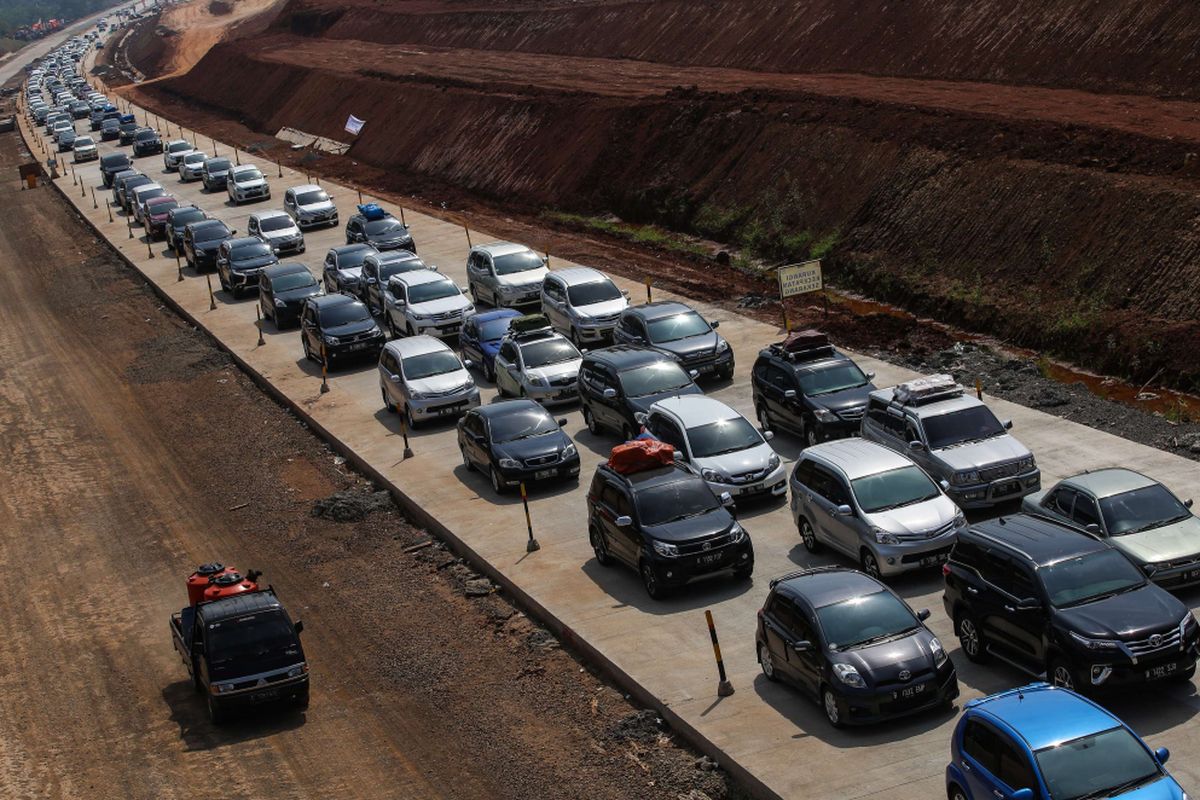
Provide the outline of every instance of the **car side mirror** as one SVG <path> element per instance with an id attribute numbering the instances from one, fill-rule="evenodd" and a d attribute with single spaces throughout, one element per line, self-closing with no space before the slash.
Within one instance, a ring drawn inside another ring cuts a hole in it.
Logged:
<path id="1" fill-rule="evenodd" d="M 917 440 L 909 441 L 909 448 L 910 450 L 919 452 L 925 450 L 925 445 L 921 442 Z"/>
<path id="2" fill-rule="evenodd" d="M 787 399 L 792 400 L 796 398 L 796 391 L 792 389 L 789 389 L 784 391 L 784 397 Z"/>
<path id="3" fill-rule="evenodd" d="M 1168 748 L 1160 747 L 1154 751 L 1155 756 L 1161 765 L 1164 765 L 1169 760 L 1170 752 Z"/>
<path id="4" fill-rule="evenodd" d="M 1042 606 L 1040 601 L 1036 598 L 1030 597 L 1019 600 L 1016 606 L 1017 609 L 1023 611 L 1036 611 L 1041 610 Z"/>
<path id="5" fill-rule="evenodd" d="M 812 642 L 807 640 L 798 640 L 791 643 L 791 647 L 794 652 L 798 654 L 809 653 L 814 649 Z"/>
<path id="6" fill-rule="evenodd" d="M 1193 499 L 1189 498 L 1184 503 L 1185 507 L 1189 509 L 1193 507 Z"/>
<path id="7" fill-rule="evenodd" d="M 1013 426 L 1013 421 L 1011 419 L 1003 421 L 1002 425 L 1005 430 L 1011 430 Z"/>
<path id="8" fill-rule="evenodd" d="M 1028 788 L 1023 788 L 1014 792 L 1011 796 L 1011 800 L 1035 800 L 1035 795 L 1032 789 Z"/>
<path id="9" fill-rule="evenodd" d="M 302 620 L 297 620 L 294 625 L 295 634 L 299 635 L 303 632 L 304 628 L 304 624 Z"/>
<path id="10" fill-rule="evenodd" d="M 1100 536 L 1102 532 L 1100 525 L 1095 523 L 1090 523 L 1085 526 L 1084 530 L 1089 534 L 1095 536 Z"/>
<path id="11" fill-rule="evenodd" d="M 723 506 L 727 508 L 732 506 L 734 502 L 732 496 L 729 492 L 721 492 L 718 498 Z"/>
<path id="12" fill-rule="evenodd" d="M 868 381 L 873 381 L 876 376 L 876 371 L 869 371 L 865 373 Z"/>
<path id="13" fill-rule="evenodd" d="M 603 390 L 602 395 L 605 399 L 613 399 L 617 397 L 617 391 L 613 388 L 610 387 Z"/>
<path id="14" fill-rule="evenodd" d="M 947 480 L 943 479 L 938 482 L 943 492 L 947 492 L 951 489 L 951 485 Z"/>
<path id="15" fill-rule="evenodd" d="M 230 233 L 231 237 L 234 236 L 236 236 L 238 232 L 237 229 L 233 229 Z"/>
<path id="16" fill-rule="evenodd" d="M 469 359 L 463 359 L 463 365 L 466 370 L 474 366 L 473 360 Z"/>
<path id="17" fill-rule="evenodd" d="M 926 620 L 932 615 L 928 607 L 917 612 L 917 618 L 922 622 Z"/>
<path id="18" fill-rule="evenodd" d="M 854 512 L 851 506 L 847 504 L 840 504 L 835 509 L 835 514 L 838 516 L 852 516 Z"/>
<path id="19" fill-rule="evenodd" d="M 774 437 L 774 431 L 768 430 L 762 433 L 763 437 L 765 441 L 771 441 Z"/>
<path id="20" fill-rule="evenodd" d="M 678 450 L 673 451 L 673 457 L 676 462 L 682 462 L 684 459 L 684 454 Z"/>
<path id="21" fill-rule="evenodd" d="M 688 371 L 689 376 L 694 380 L 699 377 L 699 371 L 694 369 Z"/>
<path id="22" fill-rule="evenodd" d="M 366 281 L 368 285 L 376 285 L 378 282 L 375 278 L 371 277 L 368 277 Z"/>
<path id="23" fill-rule="evenodd" d="M 388 377 L 390 381 L 397 384 L 401 382 L 401 376 L 396 373 L 389 373 Z"/>
<path id="24" fill-rule="evenodd" d="M 560 428 L 565 426 L 567 423 L 567 419 L 565 418 L 561 418 L 557 420 L 557 423 Z"/>
<path id="25" fill-rule="evenodd" d="M 630 516 L 626 515 L 616 517 L 615 524 L 619 527 L 628 527 L 632 525 L 632 520 Z"/>
<path id="26" fill-rule="evenodd" d="M 621 289 L 621 294 L 627 299 L 629 298 L 629 294 L 628 290 Z"/>
<path id="27" fill-rule="evenodd" d="M 715 320 L 710 322 L 709 321 L 710 328 L 715 329 L 719 328 L 720 324 L 720 320 Z"/>

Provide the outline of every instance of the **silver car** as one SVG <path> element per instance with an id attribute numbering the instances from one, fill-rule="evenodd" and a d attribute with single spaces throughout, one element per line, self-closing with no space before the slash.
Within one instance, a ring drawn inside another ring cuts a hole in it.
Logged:
<path id="1" fill-rule="evenodd" d="M 409 429 L 429 420 L 456 417 L 467 410 L 480 405 L 480 393 L 467 369 L 471 362 L 464 362 L 441 340 L 428 336 L 416 336 L 388 342 L 381 352 L 379 366 L 381 393 L 386 410 L 403 412 Z"/>
<path id="2" fill-rule="evenodd" d="M 304 253 L 306 247 L 304 237 L 300 229 L 289 215 L 282 211 L 273 210 L 252 214 L 249 219 L 247 229 L 249 235 L 258 237 L 271 246 L 276 255 Z"/>
<path id="3" fill-rule="evenodd" d="M 99 157 L 97 148 L 95 142 L 91 136 L 82 136 L 75 139 L 73 143 L 73 149 L 74 153 L 73 160 L 77 163 L 98 159 Z"/>
<path id="4" fill-rule="evenodd" d="M 816 553 L 825 545 L 856 561 L 866 573 L 877 578 L 944 563 L 959 533 L 967 524 L 964 514 L 936 483 L 909 458 L 877 444 L 859 439 L 844 439 L 813 445 L 803 450 L 790 479 L 792 514 L 806 549 Z"/>
<path id="5" fill-rule="evenodd" d="M 208 157 L 204 152 L 198 151 L 192 151 L 184 154 L 179 160 L 177 168 L 181 181 L 188 182 L 201 179 L 203 175 L 204 165 Z"/>
<path id="6" fill-rule="evenodd" d="M 167 142 L 163 149 L 164 169 L 167 171 L 173 172 L 177 170 L 178 164 L 181 158 L 187 153 L 195 151 L 195 147 L 189 141 L 182 139 L 178 139 Z"/>
<path id="7" fill-rule="evenodd" d="M 541 301 L 542 311 L 555 329 L 568 336 L 577 346 L 604 341 L 610 337 L 622 312 L 628 307 L 628 298 L 605 274 L 591 268 L 582 267 L 549 272 L 542 282 Z"/>
<path id="8" fill-rule="evenodd" d="M 476 312 L 474 306 L 451 279 L 431 269 L 420 269 L 392 275 L 386 287 L 390 298 L 384 297 L 382 311 L 392 334 L 411 336 L 427 334 L 439 337 L 458 336 L 464 318 Z"/>
<path id="9" fill-rule="evenodd" d="M 1122 468 L 1107 468 L 1066 478 L 1046 492 L 1029 495 L 1023 500 L 1022 511 L 1068 524 L 1091 536 L 1104 540 L 1134 561 L 1156 583 L 1171 590 L 1200 582 L 1200 520 L 1191 512 L 1192 500 L 1181 501 L 1162 484 L 1140 473 Z"/>
<path id="10" fill-rule="evenodd" d="M 229 198 L 235 205 L 239 205 L 243 202 L 266 199 L 270 198 L 271 194 L 268 180 L 256 166 L 249 164 L 232 167 L 228 173 L 226 187 Z"/>
<path id="11" fill-rule="evenodd" d="M 322 225 L 337 226 L 339 221 L 338 210 L 326 191 L 319 186 L 310 184 L 290 188 L 285 191 L 283 205 L 284 211 L 293 218 L 301 229 Z"/>
<path id="12" fill-rule="evenodd" d="M 524 245 L 502 242 L 498 242 L 473 247 L 467 259 L 468 290 L 475 304 L 485 301 L 497 308 L 535 304 L 539 302 L 543 279 L 549 271 L 546 265 L 546 260 Z"/>
<path id="13" fill-rule="evenodd" d="M 935 478 L 949 483 L 948 494 L 961 508 L 982 508 L 1023 497 L 1040 489 L 1040 473 L 1033 454 L 1008 432 L 1012 426 L 1011 421 L 1001 422 L 983 402 L 969 395 L 948 375 L 935 375 L 905 383 L 893 388 L 871 392 L 861 426 L 861 436 L 909 457 Z"/>
<path id="14" fill-rule="evenodd" d="M 495 383 L 501 397 L 514 396 L 532 399 L 545 405 L 572 402 L 578 399 L 578 376 L 583 356 L 572 343 L 559 334 L 546 328 L 540 330 L 523 332 L 511 330 L 501 343 L 494 361 Z"/>

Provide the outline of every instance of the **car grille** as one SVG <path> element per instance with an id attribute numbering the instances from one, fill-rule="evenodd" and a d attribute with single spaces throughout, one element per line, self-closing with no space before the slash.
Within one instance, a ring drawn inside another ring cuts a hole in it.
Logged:
<path id="1" fill-rule="evenodd" d="M 430 392 L 426 393 L 426 396 L 432 398 L 437 398 L 450 396 L 462 393 L 470 388 L 471 383 L 465 383 L 461 385 L 447 390 Z"/>
<path id="2" fill-rule="evenodd" d="M 760 470 L 756 470 L 730 476 L 730 483 L 739 485 L 742 484 L 752 483 L 763 480 L 772 472 L 768 467 Z"/>
<path id="3" fill-rule="evenodd" d="M 918 553 L 906 554 L 901 557 L 901 563 L 907 564 L 912 563 L 918 563 L 924 559 L 938 557 L 948 556 L 953 545 L 940 548 L 930 551 L 925 551 Z"/>
<path id="4" fill-rule="evenodd" d="M 615 326 L 615 325 L 620 315 L 619 313 L 605 316 L 599 316 L 594 318 L 594 323 L 599 326 Z"/>
<path id="5" fill-rule="evenodd" d="M 288 679 L 287 672 L 285 671 L 276 674 L 267 676 L 263 679 L 267 684 L 276 683 Z M 257 678 L 256 680 L 236 682 L 233 684 L 234 690 L 241 690 L 253 688 L 259 685 Z"/>
<path id="6" fill-rule="evenodd" d="M 985 482 L 989 482 L 1018 475 L 1021 471 L 1020 461 L 1014 461 L 1002 465 L 980 469 L 979 473 L 981 481 Z"/>
<path id="7" fill-rule="evenodd" d="M 878 681 L 877 686 L 879 690 L 892 691 L 924 682 L 935 677 L 935 673 L 931 670 L 912 671 L 910 678 L 906 680 L 895 679 L 891 680 L 882 680 Z M 931 695 L 923 693 L 917 697 L 922 701 L 927 701 Z"/>
<path id="8" fill-rule="evenodd" d="M 1159 634 L 1155 634 L 1145 639 L 1126 642 L 1127 649 L 1135 656 L 1140 657 L 1154 653 L 1158 651 L 1170 648 L 1178 648 L 1181 640 L 1181 630 L 1177 627 L 1169 631 Z"/>
<path id="9" fill-rule="evenodd" d="M 265 195 L 265 189 L 258 187 L 257 188 L 241 189 L 240 192 L 246 197 L 253 197 Z"/>
<path id="10" fill-rule="evenodd" d="M 690 353 L 683 356 L 682 360 L 685 365 L 700 363 L 710 360 L 715 355 L 715 350 L 709 349 Z"/>
<path id="11" fill-rule="evenodd" d="M 431 318 L 435 321 L 446 321 L 460 318 L 462 315 L 462 310 L 453 310 L 455 311 L 443 312 L 431 315 Z"/>
<path id="12" fill-rule="evenodd" d="M 529 458 L 524 460 L 525 467 L 537 467 L 557 463 L 560 459 L 560 453 L 553 453 L 548 455 Z"/>
<path id="13" fill-rule="evenodd" d="M 734 542 L 735 538 L 733 533 L 729 533 L 705 539 L 678 544 L 677 548 L 680 555 L 694 555 L 709 552 L 729 545 Z"/>
<path id="14" fill-rule="evenodd" d="M 1193 556 L 1176 559 L 1168 562 L 1162 562 L 1159 566 L 1159 571 L 1163 570 L 1183 568 L 1200 568 L 1200 560 Z"/>
<path id="15" fill-rule="evenodd" d="M 953 521 L 940 527 L 923 533 L 901 534 L 896 537 L 899 541 L 905 542 L 923 541 L 938 537 L 949 533 L 954 530 L 955 525 Z"/>
<path id="16" fill-rule="evenodd" d="M 856 421 L 861 419 L 864 415 L 865 411 L 865 407 L 856 407 L 854 408 L 844 409 L 836 413 L 841 419 L 849 421 Z"/>
<path id="17" fill-rule="evenodd" d="M 338 337 L 338 342 L 344 344 L 375 339 L 375 334 L 369 331 L 360 333 Z"/>

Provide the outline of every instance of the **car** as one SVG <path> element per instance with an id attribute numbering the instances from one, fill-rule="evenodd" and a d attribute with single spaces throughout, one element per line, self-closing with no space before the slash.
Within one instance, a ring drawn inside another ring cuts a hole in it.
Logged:
<path id="1" fill-rule="evenodd" d="M 771 432 L 760 432 L 743 416 L 723 402 L 702 395 L 693 395 L 660 400 L 651 405 L 644 424 L 648 433 L 674 447 L 684 465 L 709 483 L 718 494 L 726 492 L 735 498 L 765 495 L 777 498 L 783 497 L 787 490 L 787 473 L 780 458 L 770 446 Z"/>
<path id="2" fill-rule="evenodd" d="M 91 131 L 99 131 L 104 120 L 110 117 L 107 115 L 119 116 L 119 112 L 113 107 L 106 104 L 94 106 L 89 115 L 89 126 Z"/>
<path id="3" fill-rule="evenodd" d="M 201 180 L 206 191 L 213 192 L 226 188 L 228 173 L 233 163 L 228 158 L 220 157 L 212 157 L 205 160 L 202 167 Z"/>
<path id="4" fill-rule="evenodd" d="M 879 578 L 944 564 L 960 530 L 967 525 L 965 516 L 937 483 L 910 459 L 878 444 L 853 438 L 822 443 L 802 450 L 789 480 L 792 516 L 806 549 L 814 554 L 826 546 L 855 561 L 866 574 Z"/>
<path id="5" fill-rule="evenodd" d="M 118 140 L 120 135 L 119 122 L 116 118 L 109 118 L 102 121 L 100 132 L 102 141 L 107 141 Z"/>
<path id="6" fill-rule="evenodd" d="M 1186 682 L 1194 674 L 1200 628 L 1186 605 L 1165 590 L 1146 580 L 1142 572 L 1120 551 L 1064 525 L 1042 518 L 1020 514 L 977 523 L 961 530 L 944 570 L 945 582 L 943 602 L 967 658 L 982 663 L 993 657 L 1035 676 L 1047 675 L 1053 684 L 1081 691 L 1166 680 Z"/>
<path id="7" fill-rule="evenodd" d="M 302 346 L 306 358 L 332 366 L 336 362 L 358 357 L 369 357 L 376 361 L 386 341 L 386 336 L 361 301 L 343 294 L 331 294 L 307 299 L 301 314 L 300 326 Z"/>
<path id="8" fill-rule="evenodd" d="M 941 642 L 923 623 L 931 615 L 927 608 L 915 613 L 905 601 L 873 576 L 840 567 L 821 567 L 793 572 L 771 581 L 768 595 L 758 615 L 755 634 L 757 658 L 765 678 L 791 684 L 816 701 L 833 727 L 875 723 L 939 708 L 949 709 L 960 692 L 954 665 Z"/>
<path id="9" fill-rule="evenodd" d="M 405 249 L 415 254 L 417 250 L 408 227 L 376 204 L 360 204 L 357 213 L 349 218 L 345 231 L 346 244 L 369 244 L 381 252 L 386 250 Z"/>
<path id="10" fill-rule="evenodd" d="M 735 367 L 734 353 L 726 340 L 716 332 L 719 321 L 708 321 L 688 305 L 674 301 L 659 301 L 637 306 L 631 306 L 621 313 L 613 332 L 613 339 L 615 343 L 654 349 L 674 358 L 688 371 L 694 370 L 702 377 L 714 375 L 723 380 L 732 378 Z"/>
<path id="11" fill-rule="evenodd" d="M 143 129 L 137 122 L 132 119 L 132 115 L 125 115 L 120 123 L 118 127 L 118 145 L 123 146 L 132 145 L 137 132 Z"/>
<path id="12" fill-rule="evenodd" d="M 657 351 L 625 345 L 614 346 L 584 353 L 578 376 L 578 390 L 585 424 L 592 435 L 601 435 L 605 429 L 614 432 L 624 441 L 635 438 L 641 426 L 641 420 L 655 402 L 671 397 L 702 393 L 690 374 L 685 371 L 674 358 Z"/>
<path id="13" fill-rule="evenodd" d="M 541 309 L 554 328 L 570 338 L 577 347 L 606 341 L 610 338 L 621 314 L 628 306 L 627 296 L 605 274 L 590 268 L 578 267 L 548 273 L 543 280 L 541 292 Z"/>
<path id="14" fill-rule="evenodd" d="M 945 771 L 946 795 L 950 800 L 991 800 L 996 797 L 1017 800 L 1082 800 L 1086 798 L 1110 798 L 1114 800 L 1186 800 L 1188 795 L 1164 768 L 1171 753 L 1165 748 L 1153 750 L 1124 723 L 1106 709 L 1072 691 L 1036 683 L 968 701 L 952 733 L 950 761 Z"/>
<path id="15" fill-rule="evenodd" d="M 507 242 L 495 242 L 472 247 L 467 260 L 467 282 L 470 295 L 476 304 L 485 301 L 497 308 L 539 304 L 542 280 L 549 271 L 546 265 L 546 259 L 525 246 Z"/>
<path id="16" fill-rule="evenodd" d="M 337 226 L 339 221 L 338 212 L 336 206 L 326 191 L 319 186 L 309 184 L 289 188 L 284 192 L 283 210 L 294 219 L 301 230 L 322 225 Z"/>
<path id="17" fill-rule="evenodd" d="M 140 173 L 117 178 L 114 182 L 113 188 L 114 192 L 113 203 L 122 209 L 128 211 L 127 202 L 128 193 L 138 186 L 153 184 L 155 182 L 150 178 Z"/>
<path id="18" fill-rule="evenodd" d="M 220 242 L 216 255 L 216 266 L 221 287 L 236 297 L 244 292 L 256 289 L 259 284 L 259 275 L 264 268 L 279 263 L 277 257 L 270 246 L 257 237 L 243 237 L 239 238 L 228 238 Z"/>
<path id="19" fill-rule="evenodd" d="M 962 509 L 985 508 L 1006 501 L 1017 500 L 1040 489 L 1040 473 L 1033 454 L 1008 432 L 1012 427 L 1011 421 L 1000 422 L 983 401 L 970 396 L 948 375 L 935 375 L 903 383 L 891 389 L 877 390 L 869 395 L 867 411 L 861 422 L 861 436 L 907 455 L 936 479 L 950 483 L 949 495 Z"/>
<path id="20" fill-rule="evenodd" d="M 178 200 L 170 196 L 162 196 L 149 199 L 143 205 L 141 213 L 141 219 L 151 239 L 157 239 L 164 235 L 170 212 L 179 206 Z"/>
<path id="21" fill-rule="evenodd" d="M 57 149 L 59 153 L 68 152 L 72 152 L 77 135 L 73 128 L 59 132 Z"/>
<path id="22" fill-rule="evenodd" d="M 283 263 L 266 267 L 259 275 L 259 300 L 263 318 L 271 320 L 280 331 L 286 326 L 298 324 L 301 310 L 308 298 L 324 295 L 324 290 L 321 284 L 305 265 L 298 263 Z"/>
<path id="23" fill-rule="evenodd" d="M 372 246 L 364 244 L 355 244 L 331 248 L 327 253 L 323 265 L 323 280 L 327 293 L 346 293 L 359 298 L 363 264 L 367 255 L 380 252 Z"/>
<path id="24" fill-rule="evenodd" d="M 500 397 L 516 396 L 525 397 L 547 404 L 574 402 L 578 397 L 578 372 L 582 362 L 582 354 L 568 339 L 553 331 L 541 315 L 530 315 L 513 321 L 494 358 L 495 384 Z M 533 323 L 526 330 L 514 327 L 524 320 L 529 320 Z"/>
<path id="25" fill-rule="evenodd" d="M 247 234 L 257 237 L 270 246 L 276 254 L 295 254 L 305 252 L 304 236 L 289 215 L 281 211 L 271 210 L 257 213 L 251 215 L 247 224 Z"/>
<path id="26" fill-rule="evenodd" d="M 192 223 L 209 219 L 208 214 L 198 207 L 193 205 L 189 205 L 170 210 L 167 214 L 167 219 L 164 225 L 164 232 L 168 245 L 174 253 L 180 254 L 184 253 L 183 236 L 186 226 Z"/>
<path id="27" fill-rule="evenodd" d="M 393 250 L 380 253 L 368 253 L 363 260 L 361 270 L 361 279 L 357 285 L 357 294 L 373 312 L 382 314 L 388 306 L 395 304 L 395 295 L 391 282 L 394 277 L 403 273 L 430 269 L 421 258 L 406 250 Z"/>
<path id="28" fill-rule="evenodd" d="M 425 422 L 460 416 L 464 411 L 480 406 L 479 391 L 468 371 L 469 363 L 465 363 L 439 338 L 421 335 L 388 342 L 380 353 L 378 369 L 384 406 L 387 411 L 401 413 L 410 431 Z"/>
<path id="29" fill-rule="evenodd" d="M 701 578 L 731 574 L 737 580 L 750 579 L 754 566 L 754 551 L 749 535 L 727 507 L 733 503 L 727 494 L 716 496 L 707 483 L 678 464 L 640 466 L 632 471 L 615 469 L 611 458 L 597 466 L 587 493 L 588 536 L 596 562 L 603 568 L 619 562 L 637 571 L 647 596 L 657 601 L 665 598 L 670 591 Z"/>
<path id="30" fill-rule="evenodd" d="M 143 203 L 147 200 L 156 197 L 166 196 L 165 188 L 153 182 L 137 185 L 130 187 L 127 181 L 127 188 L 124 200 L 127 212 L 133 215 L 134 221 L 141 223 L 141 212 Z"/>
<path id="31" fill-rule="evenodd" d="M 69 132 L 73 137 L 75 134 L 75 128 L 69 117 L 64 119 L 59 119 L 54 125 L 51 131 L 51 137 L 56 144 L 59 142 L 60 138 Z"/>
<path id="32" fill-rule="evenodd" d="M 72 146 L 73 152 L 73 160 L 76 164 L 98 159 L 99 155 L 96 144 L 92 137 L 88 136 L 82 136 L 75 139 Z"/>
<path id="33" fill-rule="evenodd" d="M 544 407 L 528 398 L 491 403 L 468 411 L 457 424 L 457 440 L 466 470 L 478 470 L 488 477 L 495 492 L 501 494 L 513 487 L 554 480 L 577 480 L 580 473 L 580 459 L 576 446 L 562 429 L 565 420 L 555 420 Z"/>
<path id="34" fill-rule="evenodd" d="M 1088 472 L 1064 479 L 1049 490 L 1024 497 L 1023 512 L 1049 518 L 1072 526 L 1111 545 L 1125 554 L 1157 584 L 1165 588 L 1176 589 L 1200 582 L 1200 520 L 1191 512 L 1192 500 L 1181 501 L 1162 484 L 1135 471 L 1123 468 L 1108 468 Z"/>
<path id="35" fill-rule="evenodd" d="M 70 112 L 74 119 L 78 120 L 88 118 L 91 110 L 88 104 L 81 100 L 79 100 L 70 104 Z"/>
<path id="36" fill-rule="evenodd" d="M 53 136 L 56 130 L 61 130 L 69 127 L 74 129 L 73 122 L 69 114 L 59 111 L 55 111 L 46 116 L 45 127 L 45 132 L 47 136 Z"/>
<path id="37" fill-rule="evenodd" d="M 232 167 L 227 174 L 226 190 L 230 200 L 234 205 L 239 205 L 243 202 L 258 200 L 269 199 L 271 195 L 269 182 L 262 172 L 255 166 L 251 164 L 245 164 Z"/>
<path id="38" fill-rule="evenodd" d="M 223 221 L 215 219 L 205 219 L 189 223 L 184 226 L 182 238 L 184 256 L 188 266 L 193 268 L 198 272 L 206 271 L 216 265 L 216 256 L 222 242 L 235 236 L 236 232 L 228 227 Z"/>
<path id="39" fill-rule="evenodd" d="M 393 334 L 411 336 L 426 334 L 441 337 L 456 336 L 460 330 L 463 319 L 474 313 L 474 307 L 454 281 L 438 272 L 426 269 L 399 273 L 391 277 L 388 284 L 389 304 L 386 297 L 383 312 L 389 329 Z"/>
<path id="40" fill-rule="evenodd" d="M 163 151 L 164 171 L 171 172 L 176 172 L 178 168 L 179 162 L 185 154 L 197 151 L 192 143 L 184 139 L 176 139 L 165 143 Z"/>
<path id="41" fill-rule="evenodd" d="M 477 313 L 467 318 L 463 323 L 459 337 L 459 345 L 464 357 L 471 359 L 473 363 L 481 368 L 486 378 L 491 381 L 495 381 L 495 358 L 503 338 L 507 334 L 511 321 L 522 314 L 514 309 L 503 308 Z"/>
<path id="42" fill-rule="evenodd" d="M 864 371 L 849 357 L 835 349 L 824 334 L 807 330 L 760 350 L 752 369 L 751 380 L 752 395 L 757 420 L 763 429 L 788 431 L 800 437 L 806 447 L 822 442 L 854 436 L 859 433 L 871 393 L 878 390 L 873 383 L 874 373 Z"/>
<path id="43" fill-rule="evenodd" d="M 196 150 L 184 153 L 178 160 L 177 171 L 182 182 L 188 182 L 202 178 L 205 164 L 208 159 L 207 155 L 201 151 Z"/>
<path id="44" fill-rule="evenodd" d="M 157 132 L 149 128 L 142 128 L 135 133 L 133 139 L 133 154 L 135 158 L 153 154 L 162 153 L 163 149 L 163 144 Z"/>

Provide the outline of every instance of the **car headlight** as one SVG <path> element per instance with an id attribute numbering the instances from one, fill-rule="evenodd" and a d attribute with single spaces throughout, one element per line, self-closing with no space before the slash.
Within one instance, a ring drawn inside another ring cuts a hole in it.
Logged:
<path id="1" fill-rule="evenodd" d="M 747 534 L 744 528 L 740 524 L 735 522 L 730 532 L 731 539 L 731 543 L 739 543 L 743 541 L 747 538 Z"/>
<path id="2" fill-rule="evenodd" d="M 1197 624 L 1197 621 L 1193 613 L 1189 611 L 1183 618 L 1179 626 L 1181 636 L 1186 635 L 1187 632 L 1195 628 Z"/>
<path id="3" fill-rule="evenodd" d="M 422 400 L 426 398 L 426 393 L 418 391 L 411 391 L 409 394 L 409 400 Z"/>
<path id="4" fill-rule="evenodd" d="M 277 296 L 274 300 L 274 305 L 278 308 L 282 308 L 286 307 L 286 302 L 280 299 Z"/>
<path id="5" fill-rule="evenodd" d="M 716 349 L 716 353 L 720 354 L 725 352 L 729 350 L 729 344 L 725 339 L 721 338 L 718 342 Z"/>
<path id="6" fill-rule="evenodd" d="M 1112 640 L 1092 639 L 1078 634 L 1072 631 L 1068 633 L 1074 640 L 1089 650 L 1115 650 L 1120 648 L 1120 642 Z"/>
<path id="7" fill-rule="evenodd" d="M 940 668 L 947 660 L 948 657 L 939 639 L 935 637 L 930 640 L 930 647 L 936 668 Z"/>
<path id="8" fill-rule="evenodd" d="M 382 335 L 383 331 L 377 324 L 373 324 L 369 332 L 370 334 L 375 336 Z"/>
<path id="9" fill-rule="evenodd" d="M 339 340 L 333 336 L 327 335 L 322 337 L 323 342 L 328 345 L 334 345 L 338 344 Z"/>
<path id="10" fill-rule="evenodd" d="M 498 466 L 503 469 L 518 469 L 522 466 L 517 460 L 505 457 L 498 459 Z"/>
<path id="11" fill-rule="evenodd" d="M 469 303 L 464 307 L 462 312 L 463 316 L 474 314 L 476 310 L 475 306 Z"/>
<path id="12" fill-rule="evenodd" d="M 955 528 L 960 528 L 965 526 L 967 522 L 964 512 L 958 510 L 955 515 L 953 524 Z"/>
<path id="13" fill-rule="evenodd" d="M 955 485 L 964 485 L 979 482 L 979 473 L 977 470 L 957 471 L 951 477 L 951 483 Z"/>
<path id="14" fill-rule="evenodd" d="M 577 453 L 577 450 L 574 444 L 568 443 L 561 454 L 562 459 L 574 457 Z"/>
<path id="15" fill-rule="evenodd" d="M 233 691 L 235 687 L 233 683 L 222 683 L 220 684 L 211 684 L 211 690 L 213 694 L 224 694 Z"/>
<path id="16" fill-rule="evenodd" d="M 843 683 L 848 686 L 855 688 L 865 688 L 866 684 L 864 680 L 853 665 L 841 663 L 834 663 L 833 668 L 835 676 Z"/>
<path id="17" fill-rule="evenodd" d="M 288 671 L 287 676 L 289 678 L 295 678 L 308 673 L 309 669 L 307 663 L 303 663 L 294 667 Z"/>
<path id="18" fill-rule="evenodd" d="M 822 409 L 818 408 L 813 412 L 816 419 L 821 422 L 830 423 L 837 421 L 838 419 L 836 414 L 826 409 Z"/>
<path id="19" fill-rule="evenodd" d="M 1035 457 L 1031 454 L 1028 456 L 1021 459 L 1018 463 L 1020 469 L 1025 470 L 1033 469 L 1036 465 Z"/>
<path id="20" fill-rule="evenodd" d="M 504 297 L 510 297 L 517 293 L 517 288 L 511 285 L 500 285 L 496 288 L 499 294 Z"/>
<path id="21" fill-rule="evenodd" d="M 711 482 L 724 482 L 724 476 L 716 470 L 708 468 L 701 468 L 701 476 L 703 480 Z"/>
<path id="22" fill-rule="evenodd" d="M 881 528 L 872 526 L 871 531 L 874 536 L 876 543 L 883 544 L 893 545 L 898 544 L 898 539 L 894 534 Z"/>
<path id="23" fill-rule="evenodd" d="M 673 558 L 679 555 L 678 549 L 676 545 L 670 543 L 654 540 L 652 543 L 653 549 L 661 556 Z"/>
<path id="24" fill-rule="evenodd" d="M 772 454 L 768 462 L 768 471 L 773 471 L 779 467 L 781 463 L 780 457 L 776 454 Z"/>
<path id="25" fill-rule="evenodd" d="M 409 315 L 413 320 L 420 321 L 424 321 L 430 318 L 425 314 L 421 314 L 409 311 Z"/>
<path id="26" fill-rule="evenodd" d="M 546 381 L 543 377 L 539 376 L 530 376 L 529 381 L 530 385 L 538 387 L 544 387 L 548 385 Z"/>

